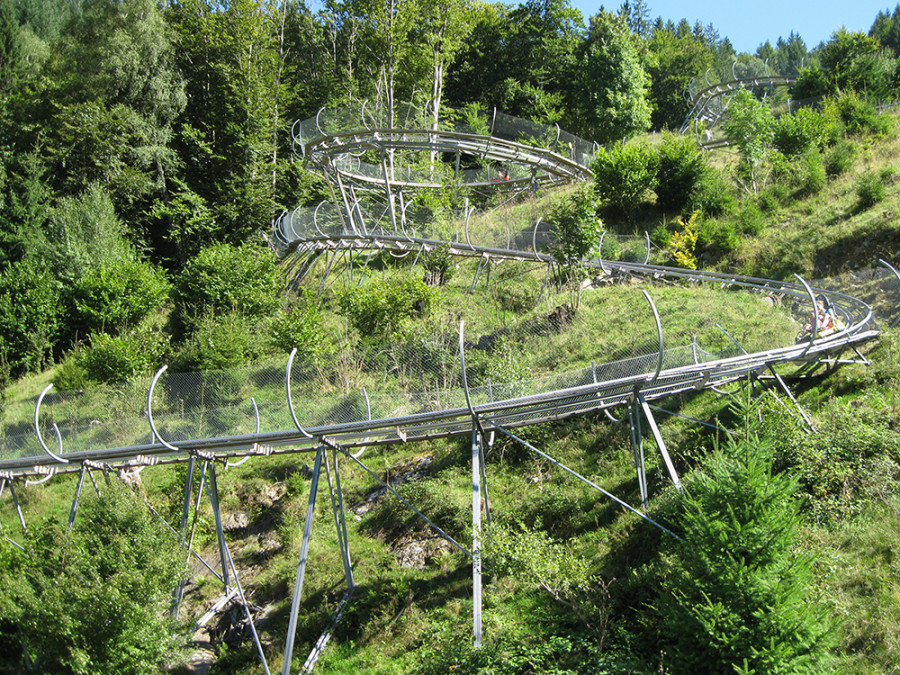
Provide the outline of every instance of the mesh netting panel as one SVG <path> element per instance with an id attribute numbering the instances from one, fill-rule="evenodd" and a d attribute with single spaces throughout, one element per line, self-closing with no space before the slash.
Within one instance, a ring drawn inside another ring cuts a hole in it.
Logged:
<path id="1" fill-rule="evenodd" d="M 658 334 L 650 307 L 639 302 L 627 305 L 630 316 L 603 314 L 607 303 L 601 290 L 583 297 L 581 311 L 568 311 L 565 294 L 550 299 L 526 318 L 502 327 L 490 326 L 459 308 L 466 323 L 465 356 L 473 403 L 514 402 L 514 409 L 498 415 L 510 424 L 587 410 L 598 405 L 597 395 L 562 391 L 603 383 L 603 401 L 628 396 L 637 380 L 647 382 L 660 367 Z M 305 427 L 323 427 L 465 409 L 457 324 L 433 325 L 428 332 L 392 343 L 361 343 L 313 363 L 295 362 L 291 372 L 292 399 L 299 422 Z M 807 294 L 774 282 L 763 288 L 747 288 L 730 281 L 694 279 L 647 288 L 657 301 L 665 348 L 661 367 L 664 372 L 750 353 L 789 347 L 811 308 Z M 295 429 L 285 393 L 285 363 L 208 373 L 165 374 L 158 380 L 152 399 L 153 417 L 161 436 L 175 445 L 184 440 L 248 434 Z M 65 453 L 86 452 L 117 447 L 139 446 L 153 442 L 146 410 L 149 379 L 127 385 L 99 387 L 79 392 L 50 392 L 45 398 L 40 420 L 43 435 L 55 452 L 57 443 L 50 423 L 58 424 Z M 882 309 L 883 317 L 894 317 L 900 294 L 900 281 L 886 269 L 852 271 L 835 278 L 812 282 L 814 287 L 855 292 Z M 43 454 L 31 427 L 34 401 L 8 401 L 0 444 L 0 460 Z M 435 419 L 412 423 L 404 433 L 382 422 L 379 439 L 401 438 L 407 431 L 445 433 L 465 426 L 461 421 Z M 680 293 L 694 293 L 688 286 L 706 293 L 709 317 L 681 317 Z M 690 385 L 690 372 L 683 377 L 671 373 L 660 378 L 656 391 L 676 391 Z M 603 349 L 594 346 L 590 336 L 597 331 L 615 331 L 616 339 Z M 739 376 L 740 368 L 710 373 L 711 381 Z M 523 366 L 518 354 L 529 354 L 529 366 Z M 866 313 L 849 302 L 844 305 L 858 314 Z"/>

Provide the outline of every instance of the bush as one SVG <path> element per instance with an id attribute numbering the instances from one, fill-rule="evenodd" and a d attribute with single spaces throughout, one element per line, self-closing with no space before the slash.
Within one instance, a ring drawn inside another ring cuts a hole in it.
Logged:
<path id="1" fill-rule="evenodd" d="M 0 273 L 0 361 L 8 364 L 11 376 L 18 376 L 26 372 L 39 370 L 51 359 L 62 325 L 60 306 L 60 286 L 46 266 L 30 260 L 15 262 Z"/>
<path id="2" fill-rule="evenodd" d="M 697 250 L 701 258 L 707 257 L 715 259 L 723 256 L 736 249 L 739 243 L 739 238 L 735 226 L 731 221 L 723 219 L 704 219 L 701 223 L 697 240 Z"/>
<path id="3" fill-rule="evenodd" d="M 73 284 L 91 270 L 99 266 L 116 264 L 133 257 L 133 249 L 126 236 L 126 228 L 117 215 L 111 199 L 105 188 L 93 183 L 78 196 L 62 198 L 52 212 L 47 227 L 47 235 L 35 249 L 34 254 L 51 269 L 54 275 L 65 284 Z"/>
<path id="4" fill-rule="evenodd" d="M 645 144 L 637 143 L 617 144 L 610 150 L 600 149 L 593 164 L 595 190 L 599 197 L 614 207 L 621 209 L 629 219 L 633 218 L 635 211 L 646 198 L 648 194 L 656 185 L 659 158 L 654 149 Z"/>
<path id="5" fill-rule="evenodd" d="M 699 210 L 704 216 L 711 217 L 723 215 L 731 211 L 737 203 L 735 198 L 733 186 L 723 172 L 711 167 L 707 167 L 699 181 L 694 187 L 689 196 L 688 205 L 691 210 Z"/>
<path id="6" fill-rule="evenodd" d="M 757 235 L 766 227 L 767 223 L 766 217 L 761 208 L 751 201 L 747 201 L 736 216 L 737 222 L 737 231 L 742 234 Z"/>
<path id="7" fill-rule="evenodd" d="M 590 190 L 582 188 L 560 202 L 552 211 L 550 218 L 554 225 L 554 241 L 549 251 L 558 263 L 571 270 L 582 262 L 583 258 L 593 258 L 603 224 L 596 215 L 597 207 L 594 196 Z"/>
<path id="8" fill-rule="evenodd" d="M 208 314 L 195 321 L 190 337 L 182 344 L 175 358 L 175 366 L 179 371 L 216 371 L 234 367 L 259 359 L 266 351 L 266 336 L 256 329 L 256 320 L 248 318 L 238 312 L 228 312 L 224 314 Z"/>
<path id="9" fill-rule="evenodd" d="M 439 291 L 426 285 L 422 279 L 409 276 L 394 276 L 384 280 L 371 280 L 363 286 L 346 289 L 339 296 L 340 307 L 360 335 L 368 339 L 393 339 L 401 337 L 407 333 L 412 319 L 416 316 L 426 314 L 439 298 Z"/>
<path id="10" fill-rule="evenodd" d="M 747 90 L 741 90 L 732 96 L 722 127 L 726 135 L 741 151 L 741 161 L 739 165 L 739 174 L 746 182 L 748 191 L 756 192 L 764 186 L 767 180 L 774 136 L 775 120 L 770 107 L 757 99 Z"/>
<path id="11" fill-rule="evenodd" d="M 453 268 L 449 245 L 444 244 L 424 253 L 422 257 L 422 261 L 423 267 L 427 273 L 426 282 L 429 286 L 443 286 L 447 284 L 452 276 Z"/>
<path id="12" fill-rule="evenodd" d="M 840 142 L 832 148 L 825 160 L 824 166 L 826 174 L 829 178 L 834 178 L 849 171 L 852 168 L 856 151 L 854 144 L 846 140 Z"/>
<path id="13" fill-rule="evenodd" d="M 885 199 L 886 195 L 886 189 L 881 176 L 873 172 L 866 172 L 860 176 L 856 183 L 855 188 L 858 200 L 857 202 L 859 209 L 865 209 L 870 208 Z"/>
<path id="14" fill-rule="evenodd" d="M 664 133 L 658 149 L 658 166 L 656 184 L 657 204 L 662 208 L 681 212 L 687 208 L 692 193 L 702 181 L 707 167 L 702 153 L 696 142 L 690 137 L 668 133 Z"/>
<path id="15" fill-rule="evenodd" d="M 826 186 L 827 178 L 824 157 L 818 149 L 810 148 L 799 157 L 799 168 L 794 177 L 794 184 L 802 196 L 810 196 L 818 193 Z"/>
<path id="16" fill-rule="evenodd" d="M 786 204 L 791 200 L 792 196 L 789 184 L 781 181 L 777 181 L 770 184 L 763 190 L 757 194 L 757 202 L 762 211 L 769 213 L 774 213 L 782 206 Z"/>
<path id="17" fill-rule="evenodd" d="M 826 118 L 849 135 L 862 135 L 866 134 L 879 135 L 884 135 L 890 130 L 891 122 L 887 116 L 881 115 L 873 104 L 853 93 L 847 93 L 834 98 L 826 99 L 823 104 L 823 113 Z"/>
<path id="18" fill-rule="evenodd" d="M 766 432 L 775 439 L 775 468 L 780 471 L 790 471 L 797 476 L 799 486 L 808 498 L 804 506 L 804 513 L 809 520 L 821 526 L 829 527 L 858 515 L 874 502 L 878 502 L 897 492 L 896 476 L 900 467 L 900 439 L 878 415 L 855 411 L 840 404 L 829 404 L 822 412 L 818 433 L 814 435 L 805 434 L 781 407 L 774 407 L 765 414 Z"/>
<path id="19" fill-rule="evenodd" d="M 731 443 L 708 459 L 705 470 L 694 473 L 684 487 L 683 541 L 675 545 L 664 592 L 658 603 L 662 632 L 668 642 L 669 668 L 674 672 L 712 673 L 739 672 L 787 673 L 814 672 L 826 664 L 829 632 L 828 615 L 811 593 L 813 557 L 797 550 L 801 521 L 796 480 L 772 470 L 772 449 L 755 440 Z"/>
<path id="20" fill-rule="evenodd" d="M 178 319 L 189 328 L 209 314 L 223 314 L 237 311 L 247 318 L 261 318 L 270 316 L 278 309 L 280 302 L 279 294 L 283 284 L 276 259 L 271 250 L 252 244 L 233 246 L 229 244 L 217 244 L 203 250 L 187 264 L 175 282 L 175 296 Z"/>
<path id="21" fill-rule="evenodd" d="M 88 387 L 90 383 L 90 379 L 86 368 L 84 364 L 80 349 L 77 348 L 60 362 L 56 368 L 51 382 L 58 391 L 73 391 L 82 390 Z"/>
<path id="22" fill-rule="evenodd" d="M 811 148 L 821 148 L 825 146 L 828 136 L 827 122 L 825 116 L 818 112 L 808 108 L 802 108 L 791 115 L 783 115 L 776 120 L 774 130 L 774 146 L 786 156 L 793 157 L 800 155 Z"/>
<path id="23" fill-rule="evenodd" d="M 76 316 L 80 326 L 87 332 L 99 331 L 115 332 L 122 328 L 135 325 L 152 312 L 160 308 L 168 298 L 170 286 L 163 272 L 147 263 L 131 258 L 127 258 L 115 263 L 108 263 L 88 271 L 76 281 L 72 292 Z"/>
<path id="24" fill-rule="evenodd" d="M 680 225 L 681 229 L 675 232 L 671 238 L 672 254 L 677 265 L 684 268 L 696 270 L 698 262 L 696 257 L 695 252 L 700 224 L 696 221 L 699 214 L 696 210 L 686 222 L 683 218 L 677 219 L 677 223 Z"/>
<path id="25" fill-rule="evenodd" d="M 167 348 L 167 342 L 163 335 L 152 329 L 146 328 L 116 336 L 100 333 L 94 334 L 89 345 L 76 357 L 89 380 L 104 383 L 114 383 L 131 381 L 151 374 L 158 366 Z"/>
<path id="26" fill-rule="evenodd" d="M 17 629 L 5 636 L 14 643 L 8 645 L 4 658 L 12 673 L 36 670 L 46 673 L 87 673 L 109 675 L 119 673 L 148 674 L 160 672 L 160 664 L 174 660 L 186 638 L 168 612 L 174 589 L 185 566 L 177 536 L 151 515 L 145 505 L 118 482 L 104 487 L 102 499 L 84 493 L 77 519 L 71 529 L 55 524 L 46 525 L 29 540 L 30 555 L 17 552 L 0 567 L 0 580 L 4 589 L 3 618 Z"/>
<path id="27" fill-rule="evenodd" d="M 296 348 L 298 360 L 309 362 L 315 360 L 316 356 L 322 352 L 322 320 L 321 315 L 310 294 L 304 294 L 299 302 L 291 306 L 279 310 L 272 319 L 268 332 L 268 344 L 275 351 L 286 354 Z"/>

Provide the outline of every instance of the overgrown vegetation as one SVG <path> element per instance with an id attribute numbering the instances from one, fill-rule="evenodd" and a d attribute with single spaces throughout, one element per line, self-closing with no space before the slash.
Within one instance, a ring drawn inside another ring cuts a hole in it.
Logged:
<path id="1" fill-rule="evenodd" d="M 584 20 L 569 4 L 475 7 L 400 2 L 391 9 L 345 2 L 314 12 L 303 5 L 109 2 L 41 3 L 0 1 L 0 377 L 3 434 L 24 433 L 35 395 L 50 381 L 68 393 L 54 409 L 90 425 L 91 443 L 117 443 L 127 432 L 92 429 L 99 417 L 144 426 L 145 393 L 122 385 L 103 398 L 98 383 L 139 382 L 160 365 L 211 372 L 191 386 L 206 410 L 230 430 L 251 428 L 244 402 L 268 387 L 264 376 L 297 347 L 312 420 L 399 413 L 397 399 L 347 398 L 365 388 L 434 390 L 458 383 L 457 328 L 465 318 L 468 375 L 482 397 L 521 396 L 532 378 L 654 352 L 654 325 L 640 294 L 626 284 L 591 289 L 573 304 L 540 270 L 520 261 L 454 261 L 443 247 L 423 253 L 420 266 L 383 254 L 333 261 L 330 281 L 312 274 L 301 288 L 286 289 L 282 271 L 259 237 L 280 208 L 318 201 L 327 191 L 289 156 L 288 124 L 329 104 L 368 99 L 379 116 L 407 99 L 419 111 L 453 105 L 484 132 L 478 109 L 496 107 L 607 143 L 594 164 L 595 181 L 576 191 L 544 192 L 472 219 L 472 226 L 530 234 L 536 217 L 552 215 L 561 280 L 582 292 L 581 258 L 594 256 L 602 216 L 605 255 L 622 253 L 612 235 L 652 232 L 654 261 L 773 277 L 822 277 L 896 258 L 898 121 L 874 102 L 896 97 L 899 12 L 880 14 L 870 36 L 841 30 L 812 54 L 797 35 L 740 56 L 712 28 L 650 19 L 642 2 Z M 317 669 L 323 673 L 847 672 L 894 672 L 900 659 L 900 584 L 897 580 L 900 465 L 898 335 L 889 329 L 859 363 L 792 385 L 818 430 L 810 434 L 782 394 L 756 381 L 757 399 L 736 410 L 714 392 L 691 392 L 666 401 L 672 411 L 730 429 L 732 438 L 660 411 L 659 423 L 687 488 L 679 495 L 646 439 L 652 516 L 683 540 L 653 528 L 510 439 L 496 437 L 486 453 L 492 523 L 485 531 L 485 643 L 472 649 L 470 560 L 435 535 L 358 466 L 341 463 L 357 591 Z M 64 527 L 77 477 L 59 475 L 43 486 L 18 487 L 29 536 L 7 515 L 0 547 L 0 670 L 81 673 L 183 670 L 184 625 L 167 619 L 173 589 L 187 557 L 169 531 L 108 473 L 95 500 L 87 478 L 75 527 Z M 227 538 L 258 620 L 270 666 L 279 664 L 310 479 L 304 456 L 256 458 L 219 475 Z M 748 347 L 788 343 L 799 328 L 778 297 L 753 298 L 716 288 L 653 287 L 670 345 L 730 348 L 716 321 Z M 470 542 L 471 491 L 468 440 L 371 445 L 360 458 L 459 541 Z M 629 428 L 594 416 L 519 429 L 523 438 L 632 504 L 639 503 Z M 790 96 L 817 101 L 800 109 L 743 92 L 730 102 L 729 149 L 703 154 L 692 137 L 670 134 L 688 114 L 682 93 L 689 78 L 763 74 L 767 61 L 781 73 L 800 76 Z M 320 497 L 297 636 L 299 645 L 314 644 L 344 591 L 328 500 Z M 138 491 L 177 530 L 185 468 L 161 466 L 144 469 Z M 257 673 L 255 649 L 244 631 L 223 629 L 216 645 L 216 673 Z M 195 563 L 182 617 L 197 617 L 222 590 L 207 570 Z M 209 561 L 217 556 L 212 513 L 203 498 L 194 541 Z M 447 223 L 462 194 L 456 185 L 419 199 Z M 436 176 L 451 176 L 452 158 L 433 167 Z M 4 514 L 15 514 L 8 489 L 0 500 Z"/>

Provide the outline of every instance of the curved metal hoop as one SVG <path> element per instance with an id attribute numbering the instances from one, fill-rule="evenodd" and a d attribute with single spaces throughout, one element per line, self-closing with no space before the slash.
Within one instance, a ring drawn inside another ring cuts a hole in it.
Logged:
<path id="1" fill-rule="evenodd" d="M 464 320 L 461 320 L 459 330 L 459 347 L 461 367 L 461 376 L 464 393 L 467 406 L 473 418 L 477 419 L 476 413 L 472 404 L 469 387 L 468 385 L 464 353 Z"/>
<path id="2" fill-rule="evenodd" d="M 893 266 L 884 259 L 879 259 L 879 263 L 893 273 L 896 278 L 900 281 L 900 272 Z M 896 316 L 889 325 L 889 326 L 893 328 L 900 322 L 900 315 Z"/>
<path id="3" fill-rule="evenodd" d="M 69 460 L 62 458 L 62 440 L 60 432 L 55 422 L 52 426 L 58 441 L 58 453 L 53 453 L 47 446 L 42 436 L 39 426 L 39 413 L 42 402 L 48 391 L 54 386 L 51 382 L 41 393 L 38 398 L 35 409 L 34 420 L 34 428 L 39 442 L 43 450 L 52 458 L 58 462 L 68 464 Z"/>
<path id="4" fill-rule="evenodd" d="M 602 248 L 604 239 L 606 234 L 605 229 L 601 233 L 599 242 L 598 243 L 598 262 L 602 271 L 606 274 L 609 274 L 609 270 L 607 270 L 603 263 Z"/>
<path id="5" fill-rule="evenodd" d="M 250 397 L 250 400 L 253 406 L 255 418 L 255 432 L 257 436 L 260 431 L 260 421 L 258 407 L 254 397 Z M 251 457 L 251 455 L 247 455 L 235 463 L 227 460 L 226 459 L 225 468 L 232 468 L 240 466 L 247 462 Z"/>
<path id="6" fill-rule="evenodd" d="M 657 329 L 659 345 L 659 353 L 657 369 L 653 376 L 646 384 L 651 385 L 656 382 L 662 369 L 664 358 L 664 349 L 663 332 L 661 322 L 657 308 L 649 293 L 645 290 L 641 290 L 650 305 L 653 313 Z"/>
<path id="7" fill-rule="evenodd" d="M 812 306 L 812 321 L 809 341 L 805 348 L 798 358 L 803 358 L 812 346 L 816 338 L 818 331 L 818 314 L 815 296 L 809 284 L 796 273 L 794 275 L 800 282 L 806 290 L 811 300 Z"/>
<path id="8" fill-rule="evenodd" d="M 313 436 L 304 430 L 300 424 L 295 412 L 292 400 L 291 387 L 291 375 L 292 365 L 298 349 L 294 347 L 291 352 L 287 363 L 285 380 L 286 384 L 286 397 L 291 417 L 297 429 L 308 439 L 313 439 Z"/>
<path id="9" fill-rule="evenodd" d="M 39 485 L 47 482 L 55 475 L 55 471 L 50 470 L 45 477 L 39 480 L 33 480 L 25 479 L 25 485 L 28 486 L 35 485 Z"/>
<path id="10" fill-rule="evenodd" d="M 168 365 L 163 365 L 156 373 L 153 378 L 148 392 L 147 405 L 147 414 L 152 433 L 155 439 L 159 441 L 166 448 L 179 453 L 180 449 L 163 439 L 156 428 L 152 412 L 152 401 L 154 389 L 157 382 L 160 377 L 167 369 Z"/>

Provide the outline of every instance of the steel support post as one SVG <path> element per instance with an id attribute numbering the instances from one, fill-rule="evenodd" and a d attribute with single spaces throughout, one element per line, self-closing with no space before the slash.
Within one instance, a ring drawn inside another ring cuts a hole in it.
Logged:
<path id="1" fill-rule="evenodd" d="M 304 530 L 291 607 L 288 631 L 285 645 L 282 675 L 289 675 L 290 671 L 301 597 L 308 555 L 309 542 L 311 537 L 313 517 L 317 491 L 322 462 L 325 449 L 323 445 L 319 445 L 316 455 L 310 489 L 310 493 L 304 526 Z"/>
<path id="2" fill-rule="evenodd" d="M 223 575 L 226 585 L 226 595 L 229 591 L 227 581 L 227 569 L 230 568 L 252 635 L 266 675 L 271 675 L 266 658 L 253 620 L 251 611 L 238 576 L 235 564 L 222 534 L 220 541 L 220 548 L 223 552 L 225 557 L 223 561 Z M 215 469 L 214 465 L 210 463 L 210 476 L 208 484 L 208 493 L 217 515 L 217 526 L 220 521 L 219 502 Z"/>
<path id="3" fill-rule="evenodd" d="M 192 493 L 193 480 L 196 462 L 196 457 L 192 455 L 188 462 L 187 474 L 184 488 L 183 511 L 181 525 L 181 536 L 182 544 L 184 544 L 187 531 L 187 523 L 190 511 L 190 505 Z"/>
<path id="4" fill-rule="evenodd" d="M 83 463 L 82 465 L 79 474 L 75 493 L 70 511 L 68 522 L 68 526 L 72 527 L 74 523 L 77 510 L 78 503 L 82 489 L 87 468 Z"/>
<path id="5" fill-rule="evenodd" d="M 491 431 L 487 439 L 482 435 L 479 443 L 480 457 L 481 479 L 485 514 L 487 527 L 491 528 L 491 512 L 486 471 L 486 458 L 485 443 L 489 448 L 493 445 L 495 432 Z"/>
<path id="6" fill-rule="evenodd" d="M 94 476 L 93 472 L 90 466 L 88 466 L 87 471 L 89 477 L 91 481 L 96 493 L 98 498 L 102 498 L 102 494 Z"/>
<path id="7" fill-rule="evenodd" d="M 481 455 L 477 426 L 473 422 L 472 439 L 472 513 L 473 535 L 473 625 L 474 649 L 480 649 L 482 641 L 482 578 L 480 529 L 481 531 L 481 512 L 482 496 L 480 483 L 481 477 L 480 459 Z"/>
<path id="8" fill-rule="evenodd" d="M 682 491 L 683 489 L 673 463 L 662 438 L 659 430 L 647 401 L 641 393 L 637 391 L 636 398 L 639 403 L 663 458 L 668 472 L 677 490 Z"/>
<path id="9" fill-rule="evenodd" d="M 8 483 L 20 524 L 26 537 L 29 535 L 28 531 L 16 492 L 14 482 L 13 480 L 9 480 Z"/>
<path id="10" fill-rule="evenodd" d="M 340 548 L 345 577 L 349 590 L 353 590 L 354 586 L 349 548 L 348 536 L 338 468 L 337 450 L 332 449 L 332 459 L 335 477 L 334 485 L 332 483 L 331 472 L 327 458 L 325 462 L 326 474 L 338 541 Z"/>
<path id="11" fill-rule="evenodd" d="M 187 548 L 188 552 L 185 564 L 185 575 L 181 580 L 176 588 L 171 613 L 174 618 L 178 617 L 189 575 L 192 543 L 199 510 L 199 502 L 204 486 L 206 465 L 204 464 L 200 487 L 197 494 L 197 502 L 194 508 L 194 516 L 191 527 L 189 540 L 188 537 L 187 524 L 190 513 L 194 476 L 196 465 L 196 457 L 192 455 L 188 462 L 188 467 L 183 494 L 183 509 L 180 536 L 182 547 Z"/>
<path id="12" fill-rule="evenodd" d="M 813 433 L 817 433 L 817 430 L 811 420 L 794 396 L 786 383 L 771 364 L 768 364 L 768 368 L 775 380 L 794 405 L 802 417 L 808 427 Z"/>
<path id="13" fill-rule="evenodd" d="M 642 439 L 639 427 L 640 423 L 639 417 L 636 417 L 635 403 L 631 403 L 628 410 L 631 438 L 638 483 L 642 506 L 646 510 L 649 506 L 649 496 L 648 492 Z"/>
<path id="14" fill-rule="evenodd" d="M 219 550 L 222 567 L 223 577 L 223 581 L 226 591 L 230 589 L 228 566 L 228 554 L 224 536 L 221 513 L 219 505 L 215 468 L 212 463 L 209 463 L 209 477 L 207 483 L 207 493 L 213 510 L 216 526 Z"/>

